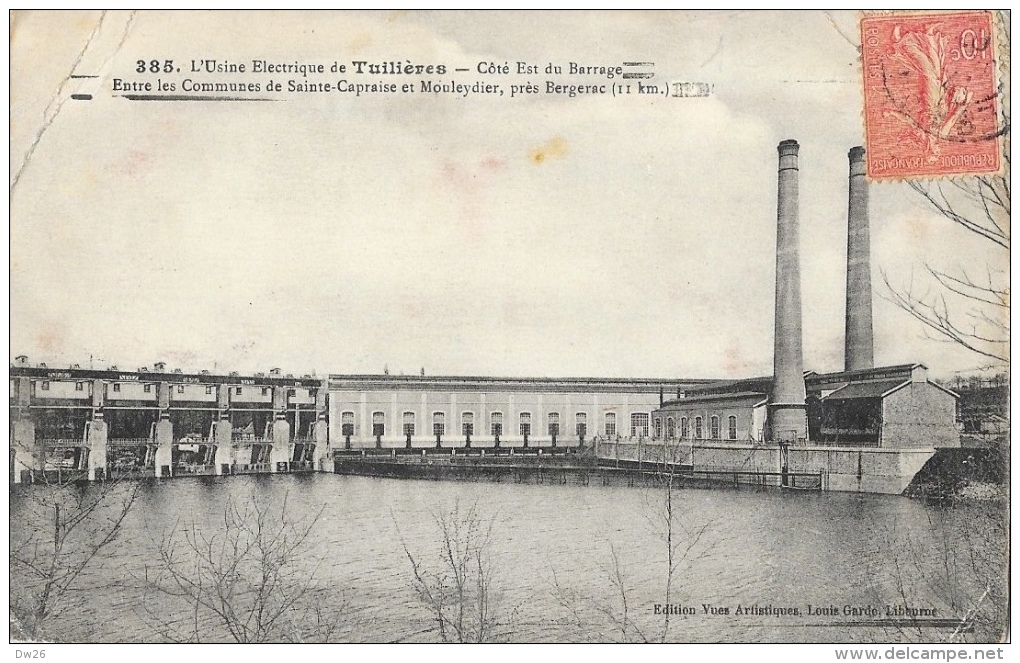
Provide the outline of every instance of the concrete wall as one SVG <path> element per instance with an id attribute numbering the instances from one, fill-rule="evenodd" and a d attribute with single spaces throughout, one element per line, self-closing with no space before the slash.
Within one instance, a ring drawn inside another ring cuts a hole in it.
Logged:
<path id="1" fill-rule="evenodd" d="M 158 384 L 150 383 L 144 383 L 132 381 L 118 381 L 114 382 L 106 383 L 106 398 L 110 400 L 156 401 L 158 394 Z"/>
<path id="2" fill-rule="evenodd" d="M 211 404 L 216 404 L 217 398 L 215 385 L 193 384 L 178 384 L 171 387 L 171 401 L 207 402 Z"/>
<path id="3" fill-rule="evenodd" d="M 433 431 L 434 413 L 442 412 L 445 430 L 442 440 L 443 446 L 462 447 L 467 443 L 462 431 L 463 413 L 473 412 L 474 432 L 471 438 L 472 446 L 493 446 L 495 442 L 491 430 L 494 412 L 502 415 L 501 446 L 524 446 L 520 428 L 522 413 L 529 413 L 531 428 L 529 444 L 550 445 L 549 413 L 559 414 L 559 432 L 556 445 L 575 446 L 579 444 L 576 428 L 579 413 L 584 413 L 586 421 L 586 441 L 590 441 L 596 434 L 605 436 L 606 413 L 616 414 L 617 434 L 629 436 L 632 412 L 649 414 L 659 405 L 659 394 L 562 392 L 548 393 L 529 391 L 510 392 L 387 390 L 369 391 L 335 390 L 330 392 L 329 420 L 332 424 L 329 429 L 330 445 L 341 450 L 345 442 L 341 427 L 343 412 L 353 413 L 354 429 L 351 444 L 353 448 L 374 447 L 376 442 L 372 434 L 373 412 L 383 412 L 385 420 L 385 434 L 382 439 L 382 447 L 405 447 L 406 439 L 403 433 L 404 412 L 413 413 L 415 433 L 412 439 L 412 446 L 434 446 L 436 441 Z"/>
<path id="4" fill-rule="evenodd" d="M 900 494 L 905 490 L 914 476 L 934 454 L 934 449 L 890 449 L 806 447 L 790 446 L 787 451 L 788 471 L 792 473 L 821 474 L 822 478 L 822 489 L 831 491 Z M 716 443 L 683 444 L 635 443 L 618 444 L 603 442 L 597 445 L 598 458 L 605 460 L 641 461 L 651 463 L 662 462 L 663 457 L 672 457 L 674 462 L 692 466 L 696 471 L 761 472 L 776 473 L 782 471 L 782 451 L 778 446 Z"/>
<path id="5" fill-rule="evenodd" d="M 32 396 L 37 399 L 46 399 L 50 398 L 63 399 L 91 399 L 92 383 L 86 380 L 72 381 L 44 380 L 34 380 Z"/>
<path id="6" fill-rule="evenodd" d="M 293 392 L 293 394 L 288 396 L 287 402 L 291 404 L 304 404 L 308 405 L 316 403 L 316 397 L 313 393 L 314 390 L 307 388 L 293 388 L 287 389 L 287 393 Z"/>
<path id="7" fill-rule="evenodd" d="M 273 387 L 269 387 L 257 385 L 239 385 L 230 387 L 230 398 L 231 402 L 246 403 L 260 403 L 271 404 L 273 399 Z"/>
<path id="8" fill-rule="evenodd" d="M 883 424 L 881 447 L 890 449 L 913 448 L 960 447 L 960 436 L 956 424 L 956 399 L 949 393 L 927 382 L 913 382 L 886 397 L 883 402 Z"/>

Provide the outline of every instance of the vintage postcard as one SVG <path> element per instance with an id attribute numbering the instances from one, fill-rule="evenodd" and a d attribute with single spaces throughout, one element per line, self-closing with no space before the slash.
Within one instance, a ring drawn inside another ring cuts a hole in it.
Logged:
<path id="1" fill-rule="evenodd" d="M 106 11 L 10 13 L 10 636 L 17 658 L 53 658 L 56 643 L 123 644 L 122 657 L 170 643 L 688 643 L 693 657 L 715 656 L 714 648 L 777 645 L 791 658 L 1001 658 L 1009 636 L 1009 12 L 477 11 Z M 222 656 L 223 649 L 195 648 L 186 655 Z"/>

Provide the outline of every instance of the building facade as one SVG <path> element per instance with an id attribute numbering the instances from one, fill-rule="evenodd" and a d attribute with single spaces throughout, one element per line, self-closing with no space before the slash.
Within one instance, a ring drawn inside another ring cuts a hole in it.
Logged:
<path id="1" fill-rule="evenodd" d="M 824 374 L 805 373 L 808 437 L 791 442 L 803 445 L 887 448 L 935 448 L 959 446 L 959 432 L 957 424 L 957 394 L 927 379 L 927 367 L 918 363 Z M 690 390 L 681 398 L 669 401 L 652 413 L 654 439 L 678 439 L 760 444 L 772 439 L 768 411 L 771 378 L 762 377 L 716 384 Z"/>
<path id="2" fill-rule="evenodd" d="M 652 437 L 651 413 L 663 403 L 665 397 L 711 381 L 704 380 L 561 378 L 514 378 L 395 376 L 388 375 L 330 375 L 329 384 L 330 445 L 334 449 L 421 447 L 578 447 L 598 438 Z"/>

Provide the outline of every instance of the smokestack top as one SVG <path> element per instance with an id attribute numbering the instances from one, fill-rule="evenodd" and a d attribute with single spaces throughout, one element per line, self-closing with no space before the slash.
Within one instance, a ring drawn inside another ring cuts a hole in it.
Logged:
<path id="1" fill-rule="evenodd" d="M 849 152 L 849 175 L 851 178 L 857 176 L 862 176 L 866 175 L 865 148 L 858 146 L 853 148 Z"/>
<path id="2" fill-rule="evenodd" d="M 792 139 L 787 139 L 780 142 L 778 146 L 779 156 L 789 156 L 787 155 L 797 156 L 799 149 L 799 145 L 797 141 Z"/>

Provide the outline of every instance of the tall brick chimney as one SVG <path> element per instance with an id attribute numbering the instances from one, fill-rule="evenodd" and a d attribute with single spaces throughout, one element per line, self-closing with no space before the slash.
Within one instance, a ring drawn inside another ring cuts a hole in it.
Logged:
<path id="1" fill-rule="evenodd" d="M 849 150 L 849 187 L 845 327 L 845 371 L 874 368 L 874 351 L 872 309 L 872 295 L 870 265 L 870 237 L 868 203 L 868 187 L 865 177 L 866 166 L 864 148 L 859 146 Z"/>
<path id="2" fill-rule="evenodd" d="M 799 226 L 798 143 L 794 140 L 784 140 L 779 145 L 778 190 L 774 359 L 774 381 L 769 409 L 771 422 L 772 440 L 795 442 L 807 438 L 806 399 L 803 364 L 799 246 Z"/>

